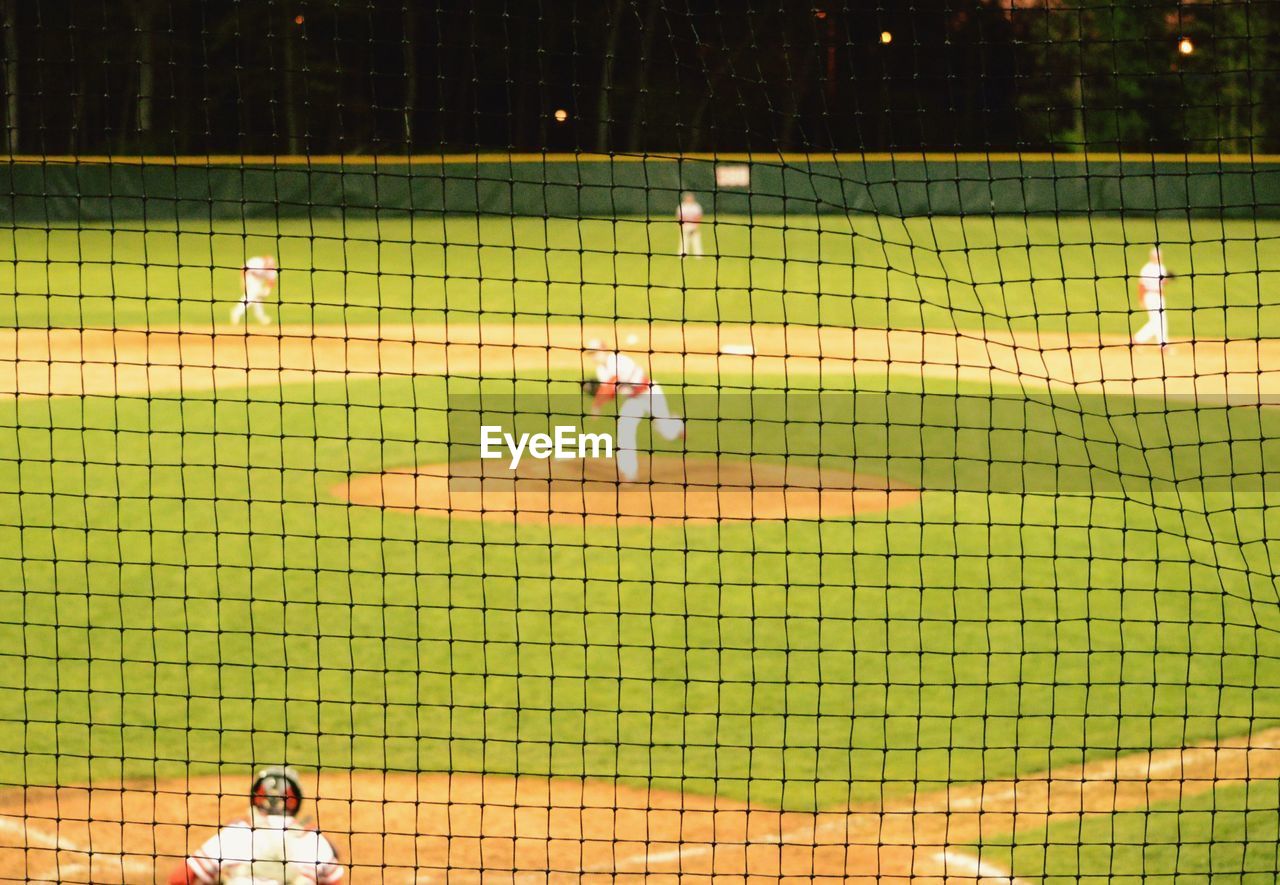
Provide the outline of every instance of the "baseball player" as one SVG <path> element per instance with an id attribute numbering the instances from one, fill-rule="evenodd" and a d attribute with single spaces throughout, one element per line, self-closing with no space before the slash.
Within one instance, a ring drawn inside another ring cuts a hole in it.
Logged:
<path id="1" fill-rule="evenodd" d="M 692 255 L 696 257 L 702 257 L 703 251 L 700 226 L 703 218 L 703 208 L 698 202 L 694 194 L 690 192 L 684 192 L 676 214 L 680 227 L 681 239 L 680 256 Z"/>
<path id="2" fill-rule="evenodd" d="M 304 797 L 296 773 L 286 767 L 271 767 L 258 772 L 251 786 L 249 817 L 229 824 L 208 840 L 179 866 L 168 879 L 169 885 L 308 885 L 330 885 L 343 881 L 345 869 L 337 862 L 335 850 L 323 835 L 297 821 L 296 816 Z"/>
<path id="3" fill-rule="evenodd" d="M 249 258 L 242 271 L 243 295 L 241 301 L 232 309 L 231 320 L 232 325 L 239 324 L 245 317 L 251 309 L 260 324 L 269 324 L 269 319 L 262 305 L 263 300 L 272 294 L 278 283 L 278 272 L 275 258 L 270 255 Z"/>
<path id="4" fill-rule="evenodd" d="M 1164 345 L 1169 344 L 1167 315 L 1165 307 L 1164 289 L 1165 281 L 1173 276 L 1163 264 L 1159 247 L 1153 247 L 1149 254 L 1147 263 L 1140 270 L 1138 280 L 1138 297 L 1143 308 L 1147 313 L 1149 321 L 1132 336 L 1135 344 L 1153 343 Z"/>
<path id="5" fill-rule="evenodd" d="M 604 405 L 616 398 L 619 403 L 615 455 L 619 477 L 627 482 L 634 482 L 638 477 L 637 431 L 642 418 L 652 417 L 656 432 L 668 441 L 683 437 L 685 432 L 683 419 L 671 415 L 663 388 L 650 379 L 645 369 L 629 356 L 605 347 L 599 340 L 588 341 L 585 350 L 595 358 L 596 381 L 587 388 L 595 392 L 590 413 L 598 415 Z"/>

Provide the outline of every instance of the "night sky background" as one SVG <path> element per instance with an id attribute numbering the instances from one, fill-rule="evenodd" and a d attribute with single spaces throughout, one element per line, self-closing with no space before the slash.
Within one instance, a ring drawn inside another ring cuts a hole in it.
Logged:
<path id="1" fill-rule="evenodd" d="M 4 115 L 11 154 L 404 154 L 485 150 L 668 153 L 687 151 L 1065 151 L 1280 152 L 1280 1 L 1182 2 L 1175 0 L 808 0 L 32 0 L 3 0 Z"/>

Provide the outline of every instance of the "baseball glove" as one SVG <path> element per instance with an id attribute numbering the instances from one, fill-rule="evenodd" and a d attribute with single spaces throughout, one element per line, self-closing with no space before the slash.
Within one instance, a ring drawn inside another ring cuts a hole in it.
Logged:
<path id="1" fill-rule="evenodd" d="M 598 391 L 601 383 L 598 380 L 590 379 L 583 381 L 582 386 L 583 393 L 588 397 L 594 397 Z"/>

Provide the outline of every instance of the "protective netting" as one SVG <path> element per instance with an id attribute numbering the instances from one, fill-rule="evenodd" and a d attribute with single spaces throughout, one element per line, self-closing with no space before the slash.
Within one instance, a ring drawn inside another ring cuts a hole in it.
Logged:
<path id="1" fill-rule="evenodd" d="M 672 0 L 256 0 L 0 1 L 7 162 L 0 174 L 0 881 L 77 882 L 493 881 L 1274 882 L 1280 874 L 1280 664 L 1276 482 L 1280 472 L 1280 119 L 1280 2 L 917 0 L 911 3 Z"/>

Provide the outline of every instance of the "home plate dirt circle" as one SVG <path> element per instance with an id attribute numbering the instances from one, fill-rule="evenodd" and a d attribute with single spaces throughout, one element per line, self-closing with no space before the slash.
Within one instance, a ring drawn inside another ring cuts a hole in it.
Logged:
<path id="1" fill-rule="evenodd" d="M 611 460 L 523 460 L 513 472 L 505 459 L 430 464 L 378 474 L 358 475 L 332 489 L 335 495 L 356 504 L 381 507 L 440 517 L 574 523 L 610 522 L 768 520 L 846 518 L 858 513 L 876 512 L 914 500 L 918 491 L 892 483 L 883 477 L 830 468 L 708 455 L 657 455 L 641 461 L 641 474 L 636 482 L 621 482 Z"/>
<path id="2" fill-rule="evenodd" d="M 998 780 L 886 794 L 883 804 L 846 806 L 818 812 L 782 811 L 719 796 L 669 791 L 607 779 L 377 771 L 325 771 L 300 776 L 306 798 L 301 816 L 331 837 L 354 885 L 465 882 L 609 883 L 630 882 L 795 882 L 852 885 L 973 885 L 974 881 L 1018 885 L 1024 881 L 975 854 L 972 846 L 992 834 L 1041 829 L 1056 818 L 1066 821 L 1177 802 L 1229 785 L 1264 783 L 1280 777 L 1280 727 L 1217 742 L 1139 752 Z M 171 870 L 226 822 L 244 817 L 250 774 L 242 771 L 172 779 L 57 787 L 25 787 L 0 791 L 0 881 L 112 884 L 166 881 Z"/>
<path id="3" fill-rule="evenodd" d="M 302 814 L 333 840 L 352 883 L 416 883 L 456 881 L 511 881 L 514 872 L 532 873 L 531 881 L 547 881 L 548 871 L 601 871 L 598 881 L 611 880 L 614 868 L 644 871 L 649 854 L 695 844 L 706 855 L 717 832 L 732 832 L 739 843 L 748 830 L 748 806 L 729 800 L 628 786 L 605 781 L 449 774 L 329 771 L 302 776 L 306 799 Z M 59 883 L 151 883 L 168 880 L 170 872 L 226 822 L 243 818 L 248 809 L 248 774 L 218 774 L 165 781 L 54 788 L 32 787 L 0 793 L 0 881 Z M 783 817 L 777 812 L 761 811 L 755 825 L 778 830 Z M 659 861 L 663 870 L 680 869 L 676 863 Z M 698 859 L 705 868 L 711 857 Z"/>
<path id="4" fill-rule="evenodd" d="M 878 813 L 844 811 L 820 814 L 761 808 L 722 797 L 680 793 L 593 779 L 408 772 L 329 771 L 302 775 L 305 800 L 301 817 L 331 838 L 353 885 L 418 885 L 454 882 L 608 883 L 658 881 L 710 881 L 713 875 L 742 883 L 749 874 L 763 881 L 849 881 L 852 873 L 880 879 L 878 873 L 911 871 L 913 848 L 899 844 L 887 853 L 877 837 L 884 824 Z M 0 793 L 0 881 L 118 885 L 167 881 L 172 870 L 227 822 L 244 818 L 248 808 L 247 773 L 62 788 L 32 787 Z"/>

